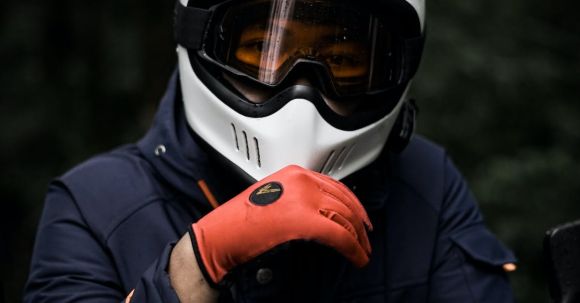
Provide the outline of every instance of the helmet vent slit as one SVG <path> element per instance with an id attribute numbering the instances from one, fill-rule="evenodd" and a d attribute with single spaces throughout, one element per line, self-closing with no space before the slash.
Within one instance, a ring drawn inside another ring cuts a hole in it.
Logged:
<path id="1" fill-rule="evenodd" d="M 342 166 L 346 157 L 347 151 L 346 153 L 347 147 L 348 146 L 343 146 L 336 157 L 332 167 L 329 173 L 333 172 L 336 170 L 341 170 L 342 168 Z"/>
<path id="2" fill-rule="evenodd" d="M 335 154 L 336 154 L 334 150 L 332 151 L 331 151 L 329 155 L 325 161 L 321 169 L 320 168 L 320 172 L 324 174 L 328 174 L 334 164 L 336 159 Z"/>
<path id="3" fill-rule="evenodd" d="M 250 150 L 248 142 L 248 137 L 246 131 L 242 131 L 242 132 L 244 139 L 245 146 L 246 152 L 246 157 L 249 162 L 250 159 Z"/>
<path id="4" fill-rule="evenodd" d="M 340 160 L 341 161 L 337 161 L 338 166 L 337 170 L 342 170 L 346 161 L 350 156 L 354 149 L 356 145 L 357 144 L 354 144 L 349 147 L 346 147 L 342 150 L 344 151 Z"/>
<path id="5" fill-rule="evenodd" d="M 232 132 L 233 130 L 233 135 L 235 143 L 235 147 L 236 151 L 239 151 L 240 147 L 239 149 L 239 142 L 237 133 L 235 125 L 232 123 L 231 122 Z"/>
<path id="6" fill-rule="evenodd" d="M 261 167 L 261 158 L 259 146 L 259 142 L 257 138 L 255 137 L 253 137 L 253 138 L 255 145 L 256 152 L 257 162 L 258 167 Z"/>

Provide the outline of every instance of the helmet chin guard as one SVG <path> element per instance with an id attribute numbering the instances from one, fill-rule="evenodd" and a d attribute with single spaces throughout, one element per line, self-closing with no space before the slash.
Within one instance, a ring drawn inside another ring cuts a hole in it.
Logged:
<path id="1" fill-rule="evenodd" d="M 336 179 L 341 179 L 365 166 L 377 158 L 386 142 L 406 96 L 406 91 L 392 111 L 381 119 L 364 127 L 354 130 L 341 130 L 334 127 L 324 120 L 312 102 L 304 99 L 293 99 L 273 114 L 263 117 L 247 117 L 233 110 L 212 93 L 201 81 L 193 70 L 187 50 L 179 45 L 177 50 L 180 78 L 185 111 L 188 123 L 197 134 L 217 151 L 256 180 L 260 180 L 287 165 L 294 164 L 326 174 Z"/>

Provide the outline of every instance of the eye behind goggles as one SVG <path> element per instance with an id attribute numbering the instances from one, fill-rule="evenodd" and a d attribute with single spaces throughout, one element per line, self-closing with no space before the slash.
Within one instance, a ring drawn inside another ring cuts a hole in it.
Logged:
<path id="1" fill-rule="evenodd" d="M 377 15 L 368 10 L 362 10 L 349 1 L 323 0 L 234 0 L 221 3 L 208 8 L 184 7 L 178 2 L 176 7 L 175 34 L 178 43 L 191 50 L 196 50 L 200 57 L 227 73 L 270 88 L 276 88 L 286 83 L 288 78 L 295 77 L 294 73 L 308 71 L 308 75 L 325 95 L 337 100 L 350 98 L 354 96 L 376 95 L 401 85 L 405 85 L 416 72 L 424 40 L 419 27 L 418 16 L 405 0 L 398 1 L 399 5 L 380 8 L 385 14 Z"/>

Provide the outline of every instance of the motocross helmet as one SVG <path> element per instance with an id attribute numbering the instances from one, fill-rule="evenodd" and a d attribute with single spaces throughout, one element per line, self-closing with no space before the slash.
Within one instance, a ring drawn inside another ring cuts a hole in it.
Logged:
<path id="1" fill-rule="evenodd" d="M 400 151 L 411 136 L 414 120 L 414 106 L 406 100 L 406 94 L 419 65 L 424 40 L 425 0 L 190 0 L 179 0 L 176 5 L 175 26 L 180 83 L 187 121 L 195 134 L 220 154 L 255 180 L 259 180 L 287 165 L 294 164 L 341 179 L 362 168 L 377 158 L 386 144 Z M 249 100 L 234 83 L 257 88 L 266 93 L 262 101 Z M 345 116 L 333 110 L 328 100 L 355 108 Z"/>

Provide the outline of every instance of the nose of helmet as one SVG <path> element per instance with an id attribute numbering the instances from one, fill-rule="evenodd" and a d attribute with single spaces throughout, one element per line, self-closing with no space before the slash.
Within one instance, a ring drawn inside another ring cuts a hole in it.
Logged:
<path id="1" fill-rule="evenodd" d="M 357 108 L 357 103 L 353 102 L 339 102 L 323 93 L 320 94 L 329 108 L 336 113 L 342 116 L 348 116 L 352 114 Z M 308 77 L 303 76 L 294 80 L 294 85 L 301 85 L 308 86 L 316 88 L 316 87 Z"/>
<path id="2" fill-rule="evenodd" d="M 224 74 L 224 78 L 246 99 L 250 102 L 258 104 L 263 103 L 277 93 L 276 91 L 253 83 L 246 83 L 246 82 L 230 76 L 228 74 Z M 323 93 L 324 92 L 320 92 L 320 95 L 328 107 L 337 114 L 343 116 L 348 116 L 354 112 L 358 106 L 356 102 L 339 102 Z M 300 74 L 302 75 L 297 75 L 288 81 L 287 87 L 294 86 L 306 86 L 314 88 L 319 91 L 320 90 L 312 76 L 307 76 L 307 74 Z"/>

